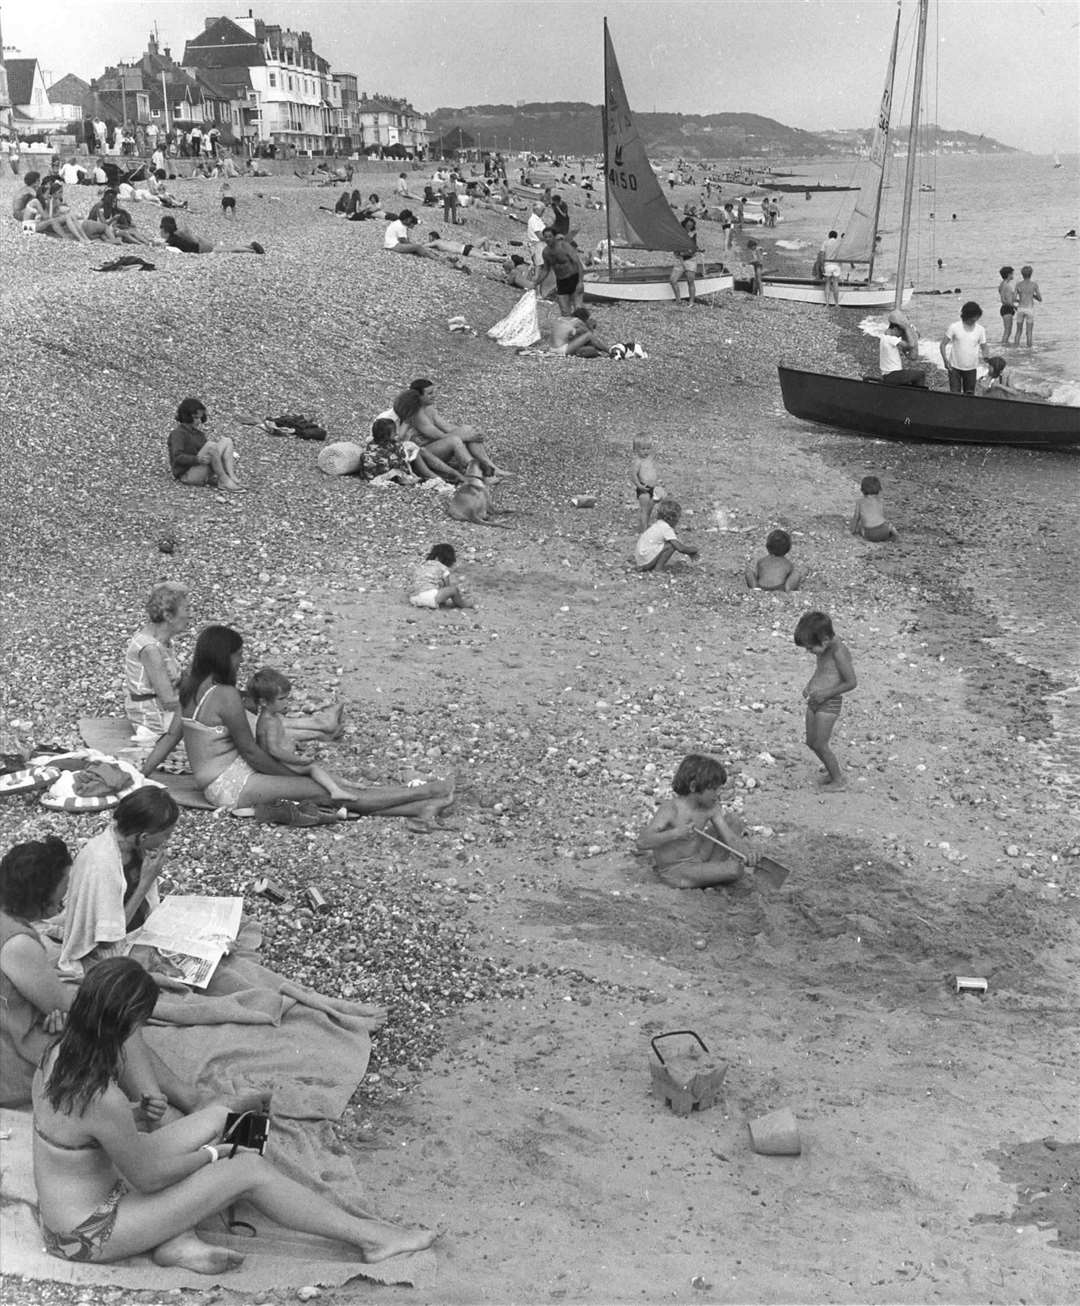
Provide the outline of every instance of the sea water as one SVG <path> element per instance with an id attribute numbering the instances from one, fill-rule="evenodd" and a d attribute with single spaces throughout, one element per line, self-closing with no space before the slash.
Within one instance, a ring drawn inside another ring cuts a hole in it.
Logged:
<path id="1" fill-rule="evenodd" d="M 920 158 L 916 183 L 935 187 L 915 195 L 907 274 L 916 291 L 908 310 L 932 361 L 946 326 L 959 318 L 960 304 L 972 298 L 982 306 L 990 353 L 1003 353 L 1019 386 L 1042 391 L 1058 403 L 1080 405 L 1080 240 L 1064 238 L 1067 230 L 1080 227 L 1080 156 L 1063 156 L 1058 169 L 1051 158 L 1027 155 L 949 155 Z M 1048 702 L 1057 734 L 1045 752 L 1045 762 L 1063 785 L 1063 795 L 1080 793 L 1080 451 L 1046 452 L 1006 448 L 911 445 L 906 462 L 911 483 L 940 476 L 970 495 L 978 510 L 976 521 L 950 549 L 946 570 L 970 584 L 981 608 L 995 618 L 1001 633 L 993 642 L 1002 655 L 1046 672 L 1065 687 Z M 850 191 L 814 196 L 789 192 L 781 195 L 782 221 L 775 233 L 790 250 L 806 251 L 807 269 L 830 227 L 842 231 L 855 197 Z M 1010 264 L 1018 272 L 1030 262 L 1044 300 L 1037 305 L 1033 348 L 1000 345 L 999 267 Z M 903 161 L 896 161 L 883 202 L 882 245 L 874 276 L 896 277 Z M 857 164 L 832 161 L 790 165 L 807 183 L 854 184 L 861 180 Z M 864 329 L 880 331 L 884 313 L 863 322 Z"/>
<path id="2" fill-rule="evenodd" d="M 959 305 L 973 299 L 980 304 L 991 353 L 1004 353 L 1021 387 L 1041 390 L 1056 402 L 1080 406 L 1080 240 L 1064 238 L 1069 229 L 1080 229 L 1080 155 L 1063 156 L 1057 169 L 1049 157 L 1021 154 L 919 156 L 916 183 L 934 187 L 933 191 L 915 191 L 906 278 L 916 288 L 908 312 L 924 340 L 938 342 L 949 324 L 959 318 Z M 789 248 L 801 246 L 807 252 L 807 275 L 818 247 L 831 228 L 842 232 L 856 196 L 851 192 L 826 193 L 806 200 L 802 192 L 780 194 L 782 221 L 774 232 Z M 1032 264 L 1044 301 L 1036 306 L 1034 347 L 997 348 L 1002 332 L 997 289 L 1000 267 L 1011 264 L 1018 278 L 1024 264 Z M 895 160 L 890 168 L 880 227 L 882 241 L 874 276 L 894 280 L 897 265 L 904 160 Z M 792 164 L 791 169 L 810 184 L 858 184 L 867 165 L 851 160 Z"/>

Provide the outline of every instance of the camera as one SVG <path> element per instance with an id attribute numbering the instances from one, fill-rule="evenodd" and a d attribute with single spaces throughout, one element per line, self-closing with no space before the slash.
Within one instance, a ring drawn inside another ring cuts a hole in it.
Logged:
<path id="1" fill-rule="evenodd" d="M 268 1139 L 270 1127 L 270 1118 L 268 1112 L 249 1110 L 241 1113 L 230 1112 L 227 1117 L 225 1128 L 222 1135 L 222 1144 L 234 1148 L 243 1148 L 257 1150 L 260 1155 L 264 1154 Z"/>

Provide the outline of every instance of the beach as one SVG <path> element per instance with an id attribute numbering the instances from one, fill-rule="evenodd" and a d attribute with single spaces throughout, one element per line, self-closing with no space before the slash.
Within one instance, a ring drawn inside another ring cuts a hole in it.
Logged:
<path id="1" fill-rule="evenodd" d="M 116 254 L 0 229 L 5 269 L 3 632 L 5 736 L 76 744 L 78 718 L 121 711 L 121 658 L 151 584 L 168 577 L 191 587 L 194 630 L 220 620 L 245 634 L 247 672 L 268 661 L 291 675 L 299 699 L 348 703 L 346 740 L 322 752 L 335 771 L 389 779 L 455 773 L 459 795 L 444 832 L 417 837 L 390 820 L 298 832 L 186 812 L 170 848 L 166 877 L 188 892 L 241 894 L 266 931 L 265 964 L 330 993 L 389 1005 L 368 1080 L 335 1131 L 357 1153 L 381 1213 L 444 1229 L 433 1290 L 364 1287 L 371 1299 L 400 1301 L 1069 1302 L 1078 1253 L 1075 1029 L 1080 774 L 1075 723 L 1076 575 L 1076 455 L 884 444 L 805 425 L 782 410 L 776 362 L 862 375 L 877 357 L 856 316 L 728 293 L 699 308 L 613 306 L 595 313 L 604 339 L 642 341 L 649 359 L 582 361 L 501 349 L 484 334 L 519 298 L 474 259 L 472 274 L 382 252 L 382 223 L 347 223 L 320 209 L 340 194 L 288 176 L 235 182 L 237 222 L 220 218 L 215 183 L 177 182 L 199 235 L 265 245 L 266 256 L 146 254 L 154 272 L 91 272 Z M 507 531 L 452 524 L 434 495 L 321 475 L 315 444 L 272 438 L 243 421 L 303 412 L 339 439 L 359 439 L 404 383 L 423 375 L 437 381 L 440 409 L 476 425 L 514 476 L 497 488 Z M 689 751 L 717 754 L 730 772 L 723 797 L 791 876 L 779 890 L 748 877 L 732 890 L 669 890 L 632 846 Z M 829 612 L 860 676 L 833 736 L 848 789 L 822 794 L 801 732 L 810 659 L 792 640 L 799 615 Z M 654 436 L 664 485 L 684 506 L 680 532 L 701 554 L 671 576 L 634 573 L 630 441 L 639 430 Z M 182 489 L 169 477 L 164 446 L 176 405 L 190 393 L 238 446 L 244 496 Z M 717 1105 L 681 1118 L 650 1094 L 651 1037 L 693 1028 L 727 1072 Z M 417 611 L 405 598 L 409 568 L 441 540 L 452 542 L 476 613 Z M 776 525 L 789 531 L 809 579 L 797 594 L 747 592 L 740 573 Z M 0 806 L 4 845 L 51 830 L 76 846 L 98 826 L 9 796 Z M 870 546 L 846 530 L 861 477 L 878 474 L 899 543 Z M 761 1157 L 750 1150 L 746 1121 L 785 1105 L 798 1117 L 802 1156 Z M 524 240 L 524 224 L 469 210 L 455 237 Z M 261 874 L 285 885 L 291 902 L 277 908 L 249 892 Z M 583 245 L 603 236 L 603 213 L 573 208 Z M 352 185 L 389 195 L 397 167 L 363 173 Z M 331 901 L 325 916 L 294 905 L 311 883 Z M 986 978 L 986 996 L 957 994 L 956 975 Z M 447 232 L 439 211 L 418 209 L 423 230 Z M 11 1302 L 40 1299 L 8 1277 Z M 148 205 L 135 212 L 140 231 L 157 227 Z M 478 334 L 448 330 L 461 314 Z"/>

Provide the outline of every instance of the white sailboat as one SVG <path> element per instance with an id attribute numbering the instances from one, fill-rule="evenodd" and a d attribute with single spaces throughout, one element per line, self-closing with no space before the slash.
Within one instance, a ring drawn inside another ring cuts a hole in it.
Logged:
<path id="1" fill-rule="evenodd" d="M 839 306 L 865 309 L 893 307 L 897 288 L 882 282 L 874 283 L 873 276 L 878 237 L 878 228 L 886 168 L 888 163 L 891 114 L 895 68 L 899 36 L 900 12 L 899 5 L 882 100 L 869 156 L 871 168 L 867 181 L 860 190 L 854 209 L 846 225 L 835 260 L 842 264 L 867 265 L 866 279 L 857 282 L 841 281 L 839 288 Z M 761 280 L 764 297 L 825 305 L 824 280 L 765 274 Z M 907 305 L 913 292 L 908 285 L 903 291 L 903 303 Z"/>
<path id="2" fill-rule="evenodd" d="M 687 248 L 687 236 L 661 189 L 630 109 L 605 18 L 605 95 L 604 124 L 606 207 L 609 263 L 607 269 L 590 269 L 584 274 L 583 287 L 586 298 L 602 301 L 673 301 L 689 293 L 683 281 L 673 288 L 669 280 L 670 265 L 614 267 L 611 247 L 673 252 Z M 733 288 L 733 277 L 722 263 L 706 263 L 695 278 L 697 298 Z"/>

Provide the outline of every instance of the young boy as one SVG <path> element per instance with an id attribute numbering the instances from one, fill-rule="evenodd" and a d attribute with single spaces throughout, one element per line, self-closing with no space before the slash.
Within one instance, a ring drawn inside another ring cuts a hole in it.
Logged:
<path id="1" fill-rule="evenodd" d="M 1007 265 L 998 269 L 1001 279 L 998 289 L 999 297 L 1001 302 L 1000 311 L 1003 326 L 1002 345 L 1008 345 L 1011 339 L 1016 309 L 1016 297 L 1017 293 L 1013 267 Z"/>
<path id="2" fill-rule="evenodd" d="M 962 306 L 960 320 L 950 325 L 940 343 L 940 353 L 948 374 L 950 393 L 975 394 L 978 364 L 985 353 L 987 341 L 985 329 L 980 324 L 982 309 L 976 301 L 968 301 Z"/>
<path id="3" fill-rule="evenodd" d="M 692 558 L 698 556 L 697 546 L 683 544 L 679 540 L 674 529 L 681 516 L 681 505 L 674 500 L 664 499 L 655 509 L 656 520 L 639 536 L 635 549 L 635 562 L 639 572 L 665 570 L 673 554 L 677 552 Z"/>
<path id="4" fill-rule="evenodd" d="M 756 240 L 750 239 L 747 243 L 747 249 L 752 275 L 752 293 L 756 296 L 761 296 L 763 292 L 762 282 L 763 260 L 760 245 Z M 729 244 L 724 246 L 729 249 Z"/>
<path id="5" fill-rule="evenodd" d="M 781 529 L 775 529 L 767 536 L 765 544 L 768 554 L 747 566 L 744 575 L 747 586 L 752 589 L 793 591 L 799 587 L 804 576 L 804 570 L 795 566 L 786 556 L 791 550 L 791 539 L 788 533 Z"/>
<path id="6" fill-rule="evenodd" d="M 222 184 L 221 191 L 221 201 L 222 217 L 235 220 L 236 214 L 236 197 L 232 192 L 230 184 L 227 181 Z"/>
<path id="7" fill-rule="evenodd" d="M 844 781 L 836 758 L 828 745 L 842 706 L 842 695 L 855 689 L 857 681 L 850 655 L 845 645 L 835 634 L 830 618 L 822 612 L 808 612 L 800 618 L 794 631 L 794 643 L 816 656 L 817 663 L 814 673 L 802 693 L 807 702 L 805 743 L 823 763 L 826 774 L 821 787 L 834 792 L 844 787 Z"/>
<path id="8" fill-rule="evenodd" d="M 246 690 L 247 695 L 259 711 L 255 733 L 256 742 L 263 751 L 298 774 L 308 775 L 326 790 L 329 798 L 336 801 L 352 800 L 360 792 L 359 788 L 349 786 L 316 763 L 312 763 L 293 751 L 289 741 L 285 719 L 288 709 L 292 686 L 288 678 L 274 669 L 263 667 L 250 677 Z"/>
<path id="9" fill-rule="evenodd" d="M 645 531 L 649 524 L 653 502 L 663 497 L 662 491 L 658 495 L 659 485 L 659 474 L 653 454 L 654 445 L 651 439 L 642 433 L 633 439 L 633 457 L 631 467 L 631 474 L 638 506 L 638 516 L 639 534 Z"/>
<path id="10" fill-rule="evenodd" d="M 451 580 L 451 570 L 456 562 L 456 552 L 450 544 L 442 543 L 432 547 L 425 561 L 414 567 L 409 601 L 412 606 L 433 609 L 446 607 L 461 608 L 474 608 L 474 602 L 462 594 L 459 586 Z"/>
<path id="11" fill-rule="evenodd" d="M 1027 348 L 1032 346 L 1034 323 L 1034 302 L 1043 302 L 1038 283 L 1032 280 L 1033 270 L 1032 265 L 1026 265 L 1021 268 L 1021 279 L 1016 288 L 1015 344 L 1020 346 L 1022 333 L 1026 337 L 1025 341 Z"/>
<path id="12" fill-rule="evenodd" d="M 637 840 L 637 849 L 651 852 L 657 872 L 665 883 L 676 888 L 703 888 L 733 883 L 742 876 L 744 863 L 720 847 L 713 838 L 746 855 L 749 866 L 756 862 L 756 855 L 746 840 L 742 827 L 732 816 L 725 814 L 719 802 L 719 791 L 726 782 L 726 771 L 719 759 L 703 754 L 691 754 L 682 760 L 673 779 L 674 797 L 664 801 Z"/>
<path id="13" fill-rule="evenodd" d="M 898 532 L 886 519 L 881 494 L 881 482 L 876 476 L 867 476 L 862 479 L 860 486 L 862 496 L 856 503 L 850 527 L 851 533 L 872 542 L 882 542 L 899 539 Z"/>

